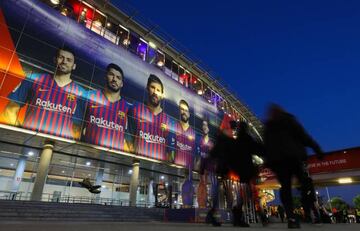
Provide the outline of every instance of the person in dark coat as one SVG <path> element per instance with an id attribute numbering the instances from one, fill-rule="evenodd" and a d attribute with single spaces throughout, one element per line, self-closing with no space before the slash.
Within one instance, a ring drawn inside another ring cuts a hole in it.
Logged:
<path id="1" fill-rule="evenodd" d="M 231 121 L 231 127 L 237 132 L 234 132 L 235 137 L 229 137 L 221 132 L 217 138 L 214 146 L 212 150 L 211 149 L 209 157 L 217 161 L 217 171 L 218 175 L 222 176 L 226 176 L 229 171 L 230 170 L 234 171 L 240 178 L 241 183 L 247 183 L 257 174 L 257 170 L 252 160 L 252 155 L 256 154 L 260 155 L 260 154 L 264 149 L 262 144 L 254 139 L 248 132 L 248 127 L 247 123 L 243 122 L 238 123 L 237 125 L 236 121 Z"/>
<path id="2" fill-rule="evenodd" d="M 280 217 L 282 224 L 284 221 L 285 213 L 284 208 L 280 205 L 278 205 L 277 210 Z"/>
<path id="3" fill-rule="evenodd" d="M 261 156 L 263 152 L 263 145 L 252 137 L 249 133 L 248 126 L 247 122 L 240 122 L 236 133 L 236 137 L 233 149 L 231 153 L 229 153 L 228 161 L 230 169 L 234 170 L 240 177 L 240 181 L 244 183 L 249 183 L 251 179 L 255 177 L 257 173 L 257 169 L 252 160 L 252 155 L 256 154 Z"/>
<path id="4" fill-rule="evenodd" d="M 301 195 L 301 201 L 304 211 L 305 218 L 305 222 L 312 222 L 316 224 L 321 223 L 320 213 L 319 210 L 318 206 L 316 193 L 313 184 L 312 178 L 307 174 L 305 180 L 304 185 L 303 184 L 301 189 L 300 187 Z M 311 214 L 312 211 L 314 215 L 314 221 L 312 221 Z M 307 164 L 304 164 L 304 169 L 306 165 Z M 304 170 L 305 171 L 307 172 L 308 171 Z"/>
<path id="5" fill-rule="evenodd" d="M 230 171 L 232 171 L 240 177 L 240 182 L 249 184 L 250 180 L 257 174 L 257 170 L 252 160 L 252 155 L 263 151 L 263 146 L 252 137 L 249 133 L 247 123 L 243 122 L 238 123 L 235 121 L 230 121 L 230 127 L 233 132 L 223 132 L 219 133 L 214 146 L 208 155 L 217 163 L 216 170 L 218 175 L 225 179 Z M 234 224 L 235 226 L 248 227 L 250 226 L 245 222 L 241 203 L 233 208 Z M 229 137 L 230 133 L 234 137 Z"/>
<path id="6" fill-rule="evenodd" d="M 323 153 L 320 147 L 305 130 L 295 117 L 284 110 L 278 105 L 273 104 L 268 108 L 267 119 L 265 123 L 264 137 L 265 153 L 265 160 L 268 165 L 276 175 L 278 180 L 281 185 L 280 196 L 282 202 L 288 219 L 288 228 L 300 228 L 299 222 L 295 219 L 291 188 L 291 182 L 293 175 L 297 178 L 301 186 L 308 185 L 307 175 L 303 168 L 303 163 L 307 158 L 306 147 L 312 148 L 318 156 L 319 158 L 323 158 Z"/>

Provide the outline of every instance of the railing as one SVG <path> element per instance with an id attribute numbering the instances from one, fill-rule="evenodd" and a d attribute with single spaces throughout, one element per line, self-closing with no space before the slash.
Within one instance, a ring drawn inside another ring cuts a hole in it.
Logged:
<path id="1" fill-rule="evenodd" d="M 87 197 L 89 196 L 61 196 L 59 197 L 53 194 L 43 193 L 41 201 L 46 202 L 70 203 L 93 204 L 109 205 L 116 206 L 130 206 L 129 200 L 122 199 L 122 200 L 118 199 L 98 197 L 96 196 Z M 30 201 L 31 197 L 31 193 L 20 192 L 4 191 L 0 191 L 0 200 L 9 200 L 26 201 Z M 140 201 L 138 201 L 135 207 L 153 207 L 153 204 Z"/>

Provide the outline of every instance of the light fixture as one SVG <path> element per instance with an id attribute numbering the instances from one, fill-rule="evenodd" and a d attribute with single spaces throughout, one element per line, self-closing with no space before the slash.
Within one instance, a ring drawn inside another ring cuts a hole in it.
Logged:
<path id="1" fill-rule="evenodd" d="M 128 39 L 124 39 L 123 41 L 123 45 L 127 46 L 130 45 L 130 40 Z"/>
<path id="2" fill-rule="evenodd" d="M 108 22 L 106 25 L 109 29 L 111 27 L 111 23 Z"/>
<path id="3" fill-rule="evenodd" d="M 168 187 L 168 183 L 165 183 L 165 186 Z"/>
<path id="4" fill-rule="evenodd" d="M 203 93 L 203 91 L 201 90 L 199 90 L 197 91 L 198 95 L 202 95 Z"/>
<path id="5" fill-rule="evenodd" d="M 163 180 L 165 177 L 162 175 L 160 178 Z"/>
<path id="6" fill-rule="evenodd" d="M 12 167 L 15 165 L 12 163 L 9 165 Z"/>
<path id="7" fill-rule="evenodd" d="M 60 1 L 61 0 L 50 0 L 51 3 L 55 5 L 59 5 Z"/>
<path id="8" fill-rule="evenodd" d="M 347 177 L 349 178 L 339 178 L 338 181 L 339 184 L 345 184 L 352 183 L 353 182 L 351 178 Z"/>
<path id="9" fill-rule="evenodd" d="M 101 27 L 102 26 L 102 22 L 100 20 L 96 20 L 93 24 L 98 27 Z"/>
<path id="10" fill-rule="evenodd" d="M 157 63 L 158 66 L 160 67 L 164 66 L 164 62 L 161 60 L 160 59 Z"/>
<path id="11" fill-rule="evenodd" d="M 88 174 L 89 177 L 91 177 L 91 174 Z"/>
<path id="12" fill-rule="evenodd" d="M 86 163 L 86 166 L 90 166 L 91 164 L 90 160 L 89 162 L 88 160 Z"/>
<path id="13" fill-rule="evenodd" d="M 134 171 L 130 169 L 128 172 L 128 174 L 132 174 L 133 172 Z"/>
<path id="14" fill-rule="evenodd" d="M 63 170 L 60 172 L 64 174 L 66 172 Z"/>
<path id="15" fill-rule="evenodd" d="M 66 16 L 68 15 L 68 11 L 67 8 L 63 8 L 60 13 L 61 15 Z"/>
<path id="16" fill-rule="evenodd" d="M 105 189 L 107 187 L 104 185 L 100 186 Z"/>
<path id="17" fill-rule="evenodd" d="M 28 156 L 33 156 L 34 154 L 34 152 L 30 151 L 28 152 Z"/>
<path id="18" fill-rule="evenodd" d="M 149 46 L 154 49 L 156 49 L 156 45 L 152 42 L 149 42 Z"/>

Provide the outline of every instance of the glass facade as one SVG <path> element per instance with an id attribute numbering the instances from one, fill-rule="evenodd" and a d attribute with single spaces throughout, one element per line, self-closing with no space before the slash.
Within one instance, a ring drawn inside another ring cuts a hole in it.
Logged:
<path id="1" fill-rule="evenodd" d="M 125 206 L 129 205 L 129 190 L 132 171 L 131 158 L 127 158 L 108 157 L 109 153 L 101 152 L 103 151 L 88 153 L 83 150 L 92 150 L 87 148 L 83 149 L 75 146 L 66 148 L 58 147 L 55 142 L 54 150 L 42 196 L 42 201 L 53 202 L 78 203 L 96 203 L 112 205 L 121 205 Z M 32 148 L 6 142 L 0 140 L 0 199 L 30 200 L 35 180 L 41 153 L 41 147 Z M 158 198 L 158 205 L 168 206 L 168 196 L 172 195 L 173 206 L 177 206 L 178 195 L 180 195 L 180 186 L 183 180 L 182 172 L 178 171 L 179 175 L 175 175 L 176 171 L 167 169 L 156 164 L 147 162 L 141 164 L 137 197 L 137 206 L 155 206 L 155 198 L 149 196 L 149 192 L 153 193 L 156 187 L 160 187 L 159 192 L 163 196 Z M 100 194 L 92 194 L 78 183 L 88 178 L 93 184 L 101 185 Z M 20 178 L 16 178 L 16 171 L 20 169 L 21 162 L 25 162 L 25 166 L 20 174 Z M 167 193 L 165 202 L 163 193 Z M 60 148 L 64 151 L 55 151 Z M 152 187 L 151 191 L 148 190 Z"/>
<path id="2" fill-rule="evenodd" d="M 10 14 L 2 24 L 6 26 L 6 31 L 2 31 L 6 42 L 1 42 L 0 89 L 0 129 L 4 136 L 0 138 L 0 197 L 6 199 L 29 200 L 33 191 L 45 140 L 52 138 L 55 142 L 42 196 L 42 201 L 95 203 L 121 205 L 129 205 L 130 187 L 132 183 L 133 159 L 140 159 L 140 171 L 136 204 L 140 206 L 168 206 L 179 207 L 184 205 L 183 185 L 188 178 L 188 168 L 192 171 L 193 161 L 199 157 L 199 141 L 203 136 L 203 123 L 206 118 L 209 128 L 209 139 L 213 140 L 222 119 L 220 109 L 230 112 L 229 105 L 198 77 L 148 41 L 109 17 L 103 12 L 84 1 L 67 0 L 55 5 L 50 1 L 41 1 L 52 8 L 39 8 L 48 10 L 51 14 L 48 20 L 41 20 L 42 16 L 28 10 L 29 5 L 15 10 L 25 13 L 17 18 Z M 145 117 L 136 118 L 136 113 L 127 113 L 125 105 L 121 110 L 101 94 L 111 87 L 108 65 L 115 60 L 124 69 L 124 73 L 120 98 L 130 105 L 141 105 L 137 108 L 132 106 L 133 112 L 144 111 Z M 142 107 L 147 101 L 159 98 L 149 94 L 150 90 L 148 80 L 154 73 L 161 77 L 164 100 L 161 104 L 162 110 L 167 113 L 159 122 L 148 121 L 151 114 Z M 194 172 L 191 192 L 194 203 L 188 206 L 199 206 L 197 195 L 200 178 Z M 63 75 L 66 71 L 71 74 L 71 81 L 63 86 L 57 82 L 54 76 L 59 73 L 60 68 Z M 87 179 L 94 185 L 99 185 L 100 194 L 91 193 L 79 184 Z M 208 175 L 205 185 L 206 206 L 210 205 L 210 196 L 213 183 Z M 65 64 L 59 64 L 59 59 L 67 59 L 76 64 L 67 70 Z M 102 118 L 92 117 L 91 110 L 99 107 Z M 189 124 L 190 129 L 188 133 L 182 132 L 181 121 Z M 179 109 L 180 101 L 187 97 L 191 100 L 182 104 L 188 107 Z M 137 145 L 143 141 L 142 153 L 130 145 Z M 169 147 L 176 154 L 174 159 L 170 159 L 168 153 Z M 165 143 L 164 139 L 177 140 L 177 144 Z M 130 130 L 135 123 L 140 132 L 136 133 Z M 114 116 L 114 122 L 102 115 Z M 85 135 L 93 131 L 93 140 Z M 126 147 L 128 136 L 132 143 Z M 162 148 L 168 152 L 161 156 Z M 160 143 L 153 147 L 148 143 Z M 158 129 L 158 134 L 149 134 Z M 99 132 L 92 128 L 101 128 Z M 109 130 L 103 131 L 104 126 Z M 144 126 L 144 121 L 149 123 Z"/>

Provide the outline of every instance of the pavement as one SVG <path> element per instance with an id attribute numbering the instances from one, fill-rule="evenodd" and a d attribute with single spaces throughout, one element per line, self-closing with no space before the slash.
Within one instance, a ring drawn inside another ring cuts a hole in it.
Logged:
<path id="1" fill-rule="evenodd" d="M 265 231 L 288 230 L 286 223 L 278 223 L 270 224 L 265 227 L 259 224 L 251 224 L 251 228 L 246 228 L 234 227 L 228 223 L 220 227 L 215 227 L 204 224 L 180 223 L 150 222 L 140 222 L 136 223 L 124 222 L 47 222 L 23 221 L 25 222 L 17 221 L 0 221 L 0 231 L 134 231 L 184 231 L 197 230 L 195 231 L 208 230 L 218 231 L 223 230 L 229 231 L 234 230 Z M 318 225 L 306 224 L 302 224 L 301 230 L 328 231 L 356 231 L 360 230 L 360 224 L 356 224 L 324 224 Z"/>

